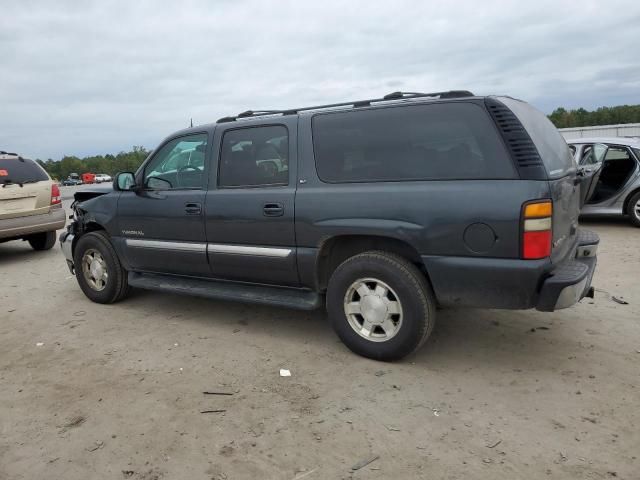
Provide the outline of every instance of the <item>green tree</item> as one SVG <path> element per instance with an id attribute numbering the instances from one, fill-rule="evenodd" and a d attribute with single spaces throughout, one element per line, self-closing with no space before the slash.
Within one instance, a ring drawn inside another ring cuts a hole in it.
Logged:
<path id="1" fill-rule="evenodd" d="M 37 160 L 49 174 L 53 178 L 60 180 L 66 179 L 72 173 L 105 173 L 112 176 L 121 171 L 135 171 L 142 163 L 150 153 L 144 146 L 133 146 L 131 151 L 119 153 L 115 156 L 111 154 L 90 156 L 82 158 L 66 155 L 58 161 L 49 159 L 45 162 L 37 158 Z"/>
<path id="2" fill-rule="evenodd" d="M 563 128 L 617 124 L 640 123 L 640 105 L 623 105 L 611 107 L 600 107 L 593 111 L 588 111 L 583 108 L 568 110 L 562 107 L 555 109 L 548 117 L 557 128 Z"/>

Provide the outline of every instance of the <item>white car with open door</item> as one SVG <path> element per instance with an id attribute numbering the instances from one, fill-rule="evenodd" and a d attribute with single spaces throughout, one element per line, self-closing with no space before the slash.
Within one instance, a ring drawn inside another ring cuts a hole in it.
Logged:
<path id="1" fill-rule="evenodd" d="M 581 215 L 606 214 L 628 215 L 630 220 L 633 225 L 640 227 L 640 138 L 619 137 L 609 138 L 581 138 L 571 139 L 567 141 L 573 153 L 582 175 L 590 180 L 583 183 L 583 201 L 585 202 L 581 211 Z"/>

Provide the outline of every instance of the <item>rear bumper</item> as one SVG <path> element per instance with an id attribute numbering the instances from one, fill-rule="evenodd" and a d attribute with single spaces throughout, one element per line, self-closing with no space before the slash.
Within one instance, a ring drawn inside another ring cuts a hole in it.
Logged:
<path id="1" fill-rule="evenodd" d="M 5 219 L 0 219 L 0 239 L 17 239 L 32 234 L 53 231 L 63 228 L 66 222 L 66 217 L 64 209 L 60 206 L 53 206 L 48 213 L 44 214 Z"/>
<path id="2" fill-rule="evenodd" d="M 581 230 L 575 247 L 571 256 L 561 264 L 555 266 L 548 258 L 539 260 L 504 259 L 473 257 L 422 257 L 438 302 L 441 306 L 509 309 L 528 309 L 535 308 L 542 311 L 550 311 L 571 306 L 590 292 L 591 279 L 595 270 L 597 249 L 599 241 L 597 234 Z"/>
<path id="3" fill-rule="evenodd" d="M 597 262 L 597 252 L 599 241 L 598 235 L 593 232 L 581 230 L 579 234 L 575 257 L 554 269 L 542 285 L 536 309 L 542 311 L 552 311 L 570 307 L 586 296 L 593 296 L 593 291 L 591 283 Z"/>

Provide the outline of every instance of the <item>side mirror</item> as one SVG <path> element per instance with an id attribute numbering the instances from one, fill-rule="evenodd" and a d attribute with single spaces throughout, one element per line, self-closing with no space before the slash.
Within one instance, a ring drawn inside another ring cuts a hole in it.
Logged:
<path id="1" fill-rule="evenodd" d="M 135 186 L 135 177 L 134 173 L 130 172 L 119 172 L 115 177 L 113 183 L 113 189 L 116 191 L 126 191 L 133 190 Z"/>

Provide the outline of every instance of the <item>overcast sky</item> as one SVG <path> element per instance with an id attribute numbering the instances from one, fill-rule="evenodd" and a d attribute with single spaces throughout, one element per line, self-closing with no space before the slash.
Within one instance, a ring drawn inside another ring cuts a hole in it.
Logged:
<path id="1" fill-rule="evenodd" d="M 0 7 L 0 150 L 15 151 L 31 158 L 58 159 L 65 155 L 113 154 L 137 144 L 152 148 L 166 135 L 190 123 L 208 123 L 243 110 L 294 107 L 318 103 L 377 97 L 396 90 L 419 91 L 467 89 L 479 94 L 504 93 L 527 100 L 548 114 L 557 106 L 594 108 L 602 105 L 640 104 L 640 1 L 445 1 L 386 2 L 366 1 L 205 1 L 39 2 L 2 0 Z"/>

